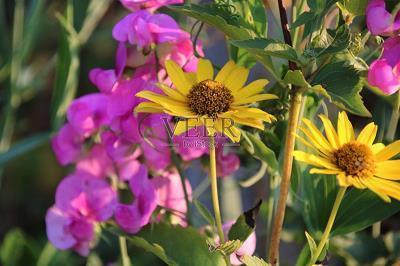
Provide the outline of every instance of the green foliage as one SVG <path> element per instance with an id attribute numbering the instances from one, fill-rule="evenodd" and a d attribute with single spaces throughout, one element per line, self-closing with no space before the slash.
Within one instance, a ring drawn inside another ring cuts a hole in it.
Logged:
<path id="1" fill-rule="evenodd" d="M 200 201 L 196 200 L 193 201 L 193 202 L 196 207 L 196 208 L 200 214 L 208 223 L 210 225 L 214 227 L 216 223 L 215 224 L 215 220 L 213 216 L 207 208 L 207 207 L 203 205 Z"/>
<path id="2" fill-rule="evenodd" d="M 248 142 L 245 142 L 248 144 L 247 148 L 248 152 L 254 156 L 256 158 L 266 163 L 269 168 L 274 172 L 277 172 L 279 169 L 279 165 L 274 152 L 269 148 L 261 141 L 259 136 L 248 132 L 243 132 L 242 131 L 244 139 Z"/>
<path id="3" fill-rule="evenodd" d="M 366 7 L 368 3 L 368 0 L 360 0 L 356 1 L 350 0 L 340 0 L 337 4 L 341 11 L 345 13 L 353 16 L 357 16 L 364 15 L 365 13 Z"/>
<path id="4" fill-rule="evenodd" d="M 242 241 L 238 240 L 229 240 L 222 244 L 217 247 L 216 246 L 216 250 L 221 252 L 223 256 L 228 256 L 233 253 L 241 247 L 242 243 Z"/>
<path id="5" fill-rule="evenodd" d="M 250 266 L 268 266 L 271 265 L 262 259 L 255 256 L 251 256 L 245 255 L 241 258 L 241 261 L 245 264 L 243 265 Z"/>
<path id="6" fill-rule="evenodd" d="M 363 86 L 361 75 L 362 74 L 352 66 L 346 65 L 346 62 L 334 62 L 326 65 L 319 70 L 311 81 L 311 85 L 321 85 L 329 94 L 336 105 L 352 113 L 362 116 L 371 116 L 370 112 L 366 108 L 359 93 Z"/>
<path id="7" fill-rule="evenodd" d="M 229 240 L 239 240 L 243 242 L 249 237 L 252 232 L 254 232 L 256 226 L 255 221 L 256 217 L 258 214 L 262 201 L 260 200 L 254 207 L 246 211 L 242 214 L 239 217 L 236 221 L 232 226 L 228 233 L 228 236 Z"/>
<path id="8" fill-rule="evenodd" d="M 151 243 L 156 244 L 164 249 L 167 256 L 173 260 L 179 265 L 187 265 L 200 266 L 204 265 L 217 266 L 221 266 L 225 265 L 223 257 L 219 252 L 210 252 L 206 243 L 206 237 L 202 236 L 197 230 L 191 227 L 183 228 L 179 226 L 175 226 L 164 224 L 154 224 L 141 231 L 138 236 Z"/>

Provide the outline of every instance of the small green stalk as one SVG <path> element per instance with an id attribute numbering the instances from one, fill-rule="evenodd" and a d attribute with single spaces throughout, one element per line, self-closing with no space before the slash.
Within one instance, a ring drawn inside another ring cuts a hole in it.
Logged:
<path id="1" fill-rule="evenodd" d="M 316 251 L 313 255 L 311 259 L 309 264 L 310 266 L 315 264 L 329 239 L 329 236 L 331 231 L 337 214 L 339 209 L 340 204 L 345 194 L 347 187 L 340 187 L 339 191 L 336 197 L 332 210 L 325 229 L 322 237 L 317 247 Z"/>

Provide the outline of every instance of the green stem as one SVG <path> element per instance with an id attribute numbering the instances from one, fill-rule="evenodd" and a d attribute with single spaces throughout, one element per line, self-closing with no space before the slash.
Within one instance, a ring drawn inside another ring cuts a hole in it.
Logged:
<path id="1" fill-rule="evenodd" d="M 316 251 L 312 257 L 310 262 L 309 265 L 314 265 L 318 259 L 329 238 L 329 236 L 335 220 L 335 218 L 339 209 L 340 204 L 345 194 L 347 187 L 340 187 L 340 188 L 337 195 L 329 218 L 324 232 L 321 239 L 319 243 Z"/>
<path id="2" fill-rule="evenodd" d="M 392 112 L 391 118 L 390 120 L 388 129 L 386 133 L 385 139 L 390 142 L 392 142 L 395 138 L 396 133 L 398 125 L 399 119 L 400 98 L 400 91 L 395 95 L 397 95 L 395 103 L 393 107 Z"/>
<path id="3" fill-rule="evenodd" d="M 210 136 L 209 150 L 210 158 L 210 175 L 209 175 L 211 186 L 212 200 L 214 212 L 215 219 L 217 228 L 217 232 L 220 240 L 220 244 L 221 244 L 225 243 L 225 239 L 222 227 L 222 222 L 219 204 L 218 189 L 217 183 L 216 164 L 216 157 L 215 140 L 214 136 Z M 226 264 L 230 266 L 230 262 L 229 257 L 225 257 Z"/>
<path id="4" fill-rule="evenodd" d="M 210 176 L 209 174 L 210 180 L 213 206 L 215 217 L 217 227 L 217 231 L 220 239 L 221 244 L 225 242 L 224 233 L 223 233 L 221 216 L 219 204 L 218 189 L 217 184 L 216 163 L 216 158 L 215 141 L 214 136 L 210 136 L 210 145 L 209 149 L 210 157 Z"/>
<path id="5" fill-rule="evenodd" d="M 127 247 L 126 238 L 121 236 L 119 238 L 119 243 L 121 254 L 122 262 L 122 266 L 131 266 L 131 264 L 129 256 L 127 251 Z"/>

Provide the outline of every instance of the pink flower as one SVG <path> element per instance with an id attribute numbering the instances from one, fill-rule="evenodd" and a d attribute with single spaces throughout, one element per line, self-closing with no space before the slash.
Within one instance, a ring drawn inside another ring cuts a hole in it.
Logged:
<path id="1" fill-rule="evenodd" d="M 381 58 L 373 62 L 370 66 L 368 74 L 368 80 L 370 84 L 377 87 L 387 94 L 392 94 L 396 92 L 400 87 L 400 36 L 396 36 L 390 38 L 386 40 L 383 46 L 384 48 L 383 53 Z"/>
<path id="2" fill-rule="evenodd" d="M 241 265 L 244 263 L 240 261 L 240 257 L 244 255 L 251 255 L 255 252 L 256 246 L 256 235 L 254 231 L 243 243 L 241 247 L 236 251 L 230 255 L 230 261 L 232 265 Z M 225 235 L 228 236 L 228 233 L 230 229 L 234 223 L 234 221 L 229 221 L 223 225 L 223 230 Z"/>
<path id="3" fill-rule="evenodd" d="M 225 155 L 224 156 L 224 151 L 223 147 L 219 147 L 216 152 L 217 162 L 217 176 L 219 177 L 223 177 L 231 175 L 239 169 L 240 165 L 240 161 L 239 157 L 235 154 L 231 152 Z"/>
<path id="4" fill-rule="evenodd" d="M 53 207 L 48 210 L 46 217 L 46 229 L 48 238 L 51 243 L 57 248 L 63 250 L 72 248 L 76 251 L 83 256 L 87 256 L 89 253 L 90 245 L 94 237 L 94 223 L 85 219 L 74 216 L 66 213 L 56 207 Z"/>
<path id="5" fill-rule="evenodd" d="M 199 158 L 205 154 L 207 154 L 209 149 L 208 144 L 208 138 L 204 138 L 199 135 L 202 129 L 192 128 L 184 134 L 178 136 L 174 136 L 173 140 L 177 151 L 181 156 L 184 161 L 188 161 Z"/>
<path id="6" fill-rule="evenodd" d="M 108 176 L 114 172 L 113 165 L 112 161 L 108 155 L 104 146 L 100 144 L 95 144 L 90 150 L 90 151 L 77 161 L 76 166 L 76 170 L 80 172 L 81 171 L 85 172 L 97 177 L 104 178 Z"/>
<path id="7" fill-rule="evenodd" d="M 183 0 L 120 0 L 121 4 L 125 6 L 127 8 L 133 11 L 139 10 L 142 9 L 149 9 L 153 11 L 158 8 L 162 6 L 173 4 L 176 4 L 183 3 Z"/>
<path id="8" fill-rule="evenodd" d="M 98 93 L 94 93 L 92 94 L 88 94 L 79 98 L 74 100 L 69 107 L 67 113 L 67 117 L 69 122 L 75 131 L 79 134 L 84 137 L 88 137 L 95 133 L 100 127 L 109 123 L 109 119 L 106 108 L 108 101 L 108 96 Z"/>
<path id="9" fill-rule="evenodd" d="M 57 158 L 61 165 L 66 165 L 75 161 L 78 157 L 81 151 L 83 143 L 83 137 L 77 133 L 71 125 L 67 123 L 61 128 L 56 136 L 54 136 L 51 142 L 53 150 Z"/>
<path id="10" fill-rule="evenodd" d="M 145 10 L 140 10 L 136 12 L 128 15 L 115 25 L 113 31 L 113 38 L 120 42 L 127 42 L 132 45 L 136 45 L 140 48 L 144 48 L 148 47 L 152 44 L 158 44 L 168 42 L 178 42 L 182 37 L 182 31 L 174 19 L 167 15 L 163 14 L 152 14 Z"/>
<path id="11" fill-rule="evenodd" d="M 90 71 L 89 76 L 90 81 L 103 93 L 110 93 L 114 85 L 117 80 L 117 76 L 114 69 L 106 70 L 104 70 L 100 68 L 95 68 Z"/>
<path id="12" fill-rule="evenodd" d="M 184 226 L 187 224 L 185 219 L 185 215 L 187 211 L 187 207 L 183 187 L 180 178 L 179 174 L 175 170 L 172 172 L 166 172 L 161 175 L 156 177 L 151 180 L 156 190 L 157 200 L 157 205 L 176 211 L 175 216 L 180 224 Z M 185 180 L 185 185 L 189 196 L 189 200 L 191 200 L 192 190 L 190 183 L 186 178 Z"/>
<path id="13" fill-rule="evenodd" d="M 156 195 L 155 190 L 151 182 L 148 177 L 148 172 L 146 167 L 142 165 L 139 171 L 136 175 L 132 177 L 129 183 L 130 187 L 135 199 L 133 203 L 129 205 L 121 203 L 119 203 L 117 207 L 115 212 L 115 216 L 116 222 L 120 225 L 122 229 L 128 232 L 133 234 L 138 232 L 142 227 L 149 223 L 151 216 L 157 205 L 156 200 Z"/>
<path id="14" fill-rule="evenodd" d="M 63 211 L 79 217 L 84 217 L 87 219 L 94 221 L 104 221 L 112 217 L 116 203 L 116 192 L 109 184 L 106 180 L 97 178 L 89 174 L 81 172 L 78 172 L 63 179 L 58 186 L 56 193 L 56 206 Z"/>
<path id="15" fill-rule="evenodd" d="M 394 19 L 391 13 L 386 10 L 386 5 L 384 0 L 370 0 L 366 9 L 366 17 L 368 29 L 370 30 L 373 35 L 380 35 L 387 36 L 392 34 L 400 29 L 400 11 L 396 15 Z"/>

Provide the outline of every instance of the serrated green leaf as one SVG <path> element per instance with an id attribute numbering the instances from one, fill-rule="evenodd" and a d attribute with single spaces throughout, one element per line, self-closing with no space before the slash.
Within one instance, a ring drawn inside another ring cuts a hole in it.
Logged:
<path id="1" fill-rule="evenodd" d="M 285 59 L 296 62 L 301 63 L 299 58 L 295 49 L 289 45 L 277 40 L 272 39 L 260 38 L 254 38 L 256 39 L 239 40 L 235 40 L 231 41 L 232 44 L 240 48 L 247 49 L 253 56 L 261 61 L 265 56 L 271 56 Z"/>
<path id="2" fill-rule="evenodd" d="M 327 65 L 321 68 L 311 83 L 313 85 L 321 85 L 329 94 L 336 105 L 348 111 L 361 116 L 372 116 L 364 105 L 361 96 L 359 94 L 363 86 L 362 78 L 359 72 L 351 66 L 346 65 L 345 62 L 336 62 Z"/>
<path id="3" fill-rule="evenodd" d="M 344 26 L 339 27 L 335 35 L 329 45 L 325 48 L 318 48 L 314 49 L 315 51 L 316 57 L 319 57 L 324 55 L 337 53 L 345 50 L 349 47 L 351 43 L 351 39 L 349 27 L 346 25 L 342 25 Z"/>
<path id="4" fill-rule="evenodd" d="M 240 15 L 243 19 L 245 23 L 244 26 L 250 29 L 256 33 L 259 37 L 263 37 L 266 35 L 267 25 L 267 20 L 264 3 L 262 1 L 254 0 L 243 1 L 241 0 L 233 0 L 232 3 L 236 8 L 236 10 Z"/>
<path id="5" fill-rule="evenodd" d="M 269 266 L 272 265 L 268 263 L 262 259 L 255 256 L 254 256 L 245 255 L 241 257 L 241 261 L 247 266 Z"/>
<path id="6" fill-rule="evenodd" d="M 256 217 L 258 214 L 262 201 L 260 200 L 254 207 L 246 211 L 242 214 L 239 217 L 229 230 L 228 235 L 229 240 L 239 240 L 243 242 L 250 236 L 250 234 L 254 232 L 256 226 L 255 221 Z"/>
<path id="7" fill-rule="evenodd" d="M 200 201 L 196 200 L 193 201 L 193 202 L 196 207 L 196 208 L 201 215 L 211 226 L 215 226 L 215 220 L 211 213 L 210 212 Z"/>
<path id="8" fill-rule="evenodd" d="M 276 157 L 275 153 L 264 144 L 257 135 L 247 132 L 245 134 L 246 138 L 249 142 L 251 144 L 252 150 L 250 151 L 253 156 L 266 163 L 272 170 L 277 172 L 279 169 L 279 164 L 276 158 Z"/>

